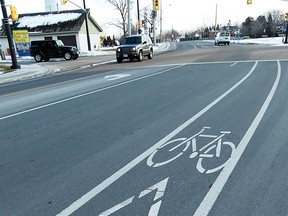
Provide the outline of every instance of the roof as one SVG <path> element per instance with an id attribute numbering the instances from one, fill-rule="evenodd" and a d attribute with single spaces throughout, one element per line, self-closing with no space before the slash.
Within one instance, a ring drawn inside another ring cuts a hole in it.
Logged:
<path id="1" fill-rule="evenodd" d="M 55 12 L 43 12 L 35 13 L 19 14 L 18 20 L 14 23 L 13 30 L 28 30 L 29 33 L 37 32 L 45 33 L 64 32 L 70 31 L 79 32 L 85 20 L 85 11 L 80 9 L 76 10 L 70 10 Z M 102 33 L 103 30 L 98 24 L 90 15 L 90 10 L 87 8 L 89 21 Z"/>

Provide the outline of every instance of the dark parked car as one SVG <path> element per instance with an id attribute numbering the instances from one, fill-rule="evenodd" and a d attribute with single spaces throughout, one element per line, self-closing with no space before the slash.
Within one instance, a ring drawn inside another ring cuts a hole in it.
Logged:
<path id="1" fill-rule="evenodd" d="M 118 63 L 122 63 L 123 59 L 129 59 L 132 61 L 136 58 L 139 62 L 143 60 L 143 56 L 147 56 L 149 60 L 153 58 L 153 47 L 152 42 L 149 36 L 147 35 L 133 35 L 125 38 L 124 42 L 117 48 L 116 53 L 116 58 Z"/>
<path id="2" fill-rule="evenodd" d="M 65 60 L 69 60 L 73 59 L 74 60 L 78 58 L 79 54 L 79 52 L 77 48 L 72 46 L 65 46 L 61 40 L 43 40 L 39 41 L 31 41 L 30 51 L 30 55 L 34 58 L 36 62 L 47 61 L 51 58 L 65 58 Z"/>

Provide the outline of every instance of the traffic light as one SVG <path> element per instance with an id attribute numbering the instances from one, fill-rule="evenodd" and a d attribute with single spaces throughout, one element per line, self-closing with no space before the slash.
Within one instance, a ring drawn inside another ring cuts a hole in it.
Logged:
<path id="1" fill-rule="evenodd" d="M 286 12 L 285 14 L 285 18 L 288 22 L 288 12 Z"/>
<path id="2" fill-rule="evenodd" d="M 19 20 L 18 19 L 17 8 L 16 7 L 11 5 L 10 7 L 11 17 L 13 21 Z"/>
<path id="3" fill-rule="evenodd" d="M 155 11 L 160 10 L 160 0 L 154 0 L 154 9 Z"/>
<path id="4" fill-rule="evenodd" d="M 64 5 L 66 4 L 68 0 L 61 0 L 61 4 Z"/>
<path id="5" fill-rule="evenodd" d="M 252 4 L 252 0 L 247 0 L 247 5 L 248 5 Z"/>

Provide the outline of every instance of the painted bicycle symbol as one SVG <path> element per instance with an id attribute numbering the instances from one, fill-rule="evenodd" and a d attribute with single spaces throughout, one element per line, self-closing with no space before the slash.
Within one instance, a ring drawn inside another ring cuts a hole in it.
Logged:
<path id="1" fill-rule="evenodd" d="M 158 167 L 163 166 L 175 160 L 181 156 L 186 151 L 191 147 L 192 151 L 189 157 L 190 159 L 198 157 L 198 159 L 196 167 L 199 172 L 208 174 L 213 173 L 222 169 L 227 163 L 232 154 L 235 149 L 235 145 L 231 142 L 223 141 L 224 136 L 231 133 L 231 131 L 220 131 L 220 135 L 211 135 L 202 133 L 206 130 L 211 128 L 209 127 L 203 127 L 199 132 L 192 136 L 188 138 L 180 138 L 169 141 L 165 143 L 153 152 L 150 155 L 147 160 L 147 165 L 151 167 Z M 223 155 L 223 151 L 222 148 L 225 148 L 225 158 L 220 160 L 220 165 L 213 168 L 206 168 L 204 167 L 212 164 L 207 160 L 216 159 L 220 159 L 221 155 Z M 212 140 L 198 150 L 197 145 L 197 139 L 201 137 L 206 139 Z M 169 156 L 170 158 L 167 159 L 167 150 L 173 154 Z M 160 162 L 158 162 L 159 157 L 161 161 L 161 155 L 165 158 Z M 230 150 L 228 155 L 227 157 L 227 150 Z"/>

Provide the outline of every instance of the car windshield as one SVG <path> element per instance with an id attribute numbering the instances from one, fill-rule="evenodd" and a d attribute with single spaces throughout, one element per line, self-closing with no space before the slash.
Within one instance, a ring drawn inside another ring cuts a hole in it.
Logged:
<path id="1" fill-rule="evenodd" d="M 137 37 L 139 36 L 135 37 L 129 37 L 125 38 L 125 39 L 123 44 L 140 44 L 141 42 L 141 37 Z"/>
<path id="2" fill-rule="evenodd" d="M 57 45 L 60 46 L 64 46 L 63 42 L 60 40 L 56 40 Z"/>
<path id="3" fill-rule="evenodd" d="M 222 36 L 229 36 L 229 33 L 227 32 L 223 32 L 219 35 Z"/>

